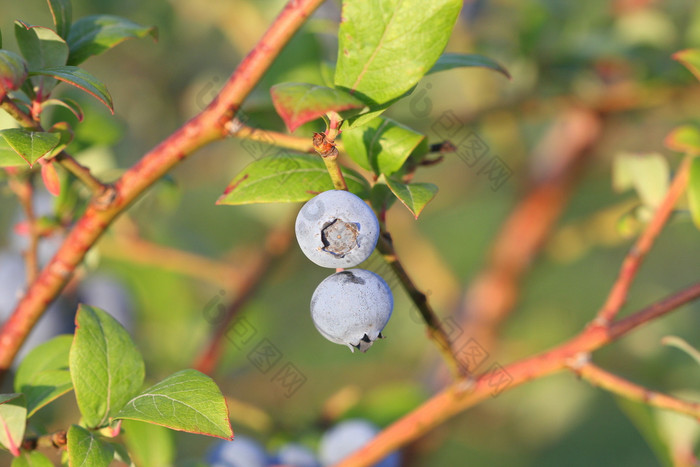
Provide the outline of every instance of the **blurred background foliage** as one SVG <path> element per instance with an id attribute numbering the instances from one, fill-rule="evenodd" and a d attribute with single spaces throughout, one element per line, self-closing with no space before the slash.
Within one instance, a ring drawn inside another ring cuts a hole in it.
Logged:
<path id="1" fill-rule="evenodd" d="M 435 138 L 431 128 L 444 112 L 451 111 L 512 169 L 512 176 L 495 192 L 486 177 L 451 153 L 440 164 L 419 170 L 415 180 L 437 183 L 441 191 L 417 221 L 399 204 L 388 213 L 388 225 L 404 265 L 443 317 L 458 310 L 465 290 L 484 263 L 494 236 L 529 184 L 556 161 L 537 157 L 537 145 L 559 115 L 575 106 L 604 112 L 602 134 L 592 147 L 571 200 L 523 282 L 522 293 L 484 367 L 510 362 L 561 342 L 582 329 L 603 302 L 632 240 L 617 223 L 638 195 L 611 189 L 612 158 L 624 151 L 661 152 L 674 168 L 680 158 L 663 147 L 663 136 L 680 123 L 700 123 L 700 87 L 689 72 L 669 57 L 675 50 L 700 46 L 700 4 L 692 0 L 631 0 L 575 2 L 556 0 L 467 0 L 447 51 L 485 54 L 506 66 L 513 76 L 511 82 L 487 70 L 465 69 L 425 77 L 412 96 L 389 109 L 387 115 Z M 77 282 L 96 275 L 122 291 L 102 305 L 113 314 L 122 313 L 146 359 L 147 377 L 151 381 L 193 364 L 212 330 L 204 309 L 219 295 L 223 304 L 235 299 L 236 284 L 272 227 L 291 227 L 299 205 L 214 206 L 214 202 L 237 172 L 254 159 L 238 140 L 229 140 L 208 146 L 178 166 L 120 218 L 89 258 L 61 299 L 63 310 L 44 332 L 70 332 L 74 302 L 87 293 Z M 384 340 L 362 355 L 325 341 L 314 329 L 308 310 L 310 295 L 328 272 L 308 262 L 294 243 L 272 268 L 241 313 L 256 332 L 251 343 L 228 347 L 214 377 L 229 398 L 234 432 L 252 436 L 272 447 L 293 439 L 315 446 L 322 430 L 334 419 L 358 415 L 384 426 L 417 405 L 439 387 L 439 356 L 402 290 L 388 274 L 397 303 Z M 88 62 L 84 67 L 106 83 L 115 101 L 115 117 L 84 94 L 63 87 L 62 92 L 79 101 L 87 113 L 69 150 L 101 177 L 112 179 L 207 104 L 284 4 L 278 0 L 199 0 L 143 1 L 74 0 L 74 17 L 110 12 L 159 29 L 160 41 L 134 40 Z M 539 466 L 664 466 L 652 447 L 681 423 L 634 404 L 620 404 L 614 397 L 565 373 L 517 388 L 460 415 L 407 448 L 406 466 Z M 699 305 L 694 303 L 594 354 L 594 362 L 634 381 L 669 393 L 699 389 L 700 371 L 687 355 L 659 343 L 662 337 L 673 333 L 698 346 Z M 340 2 L 328 1 L 293 40 L 242 109 L 255 127 L 285 131 L 271 104 L 268 86 L 283 81 L 323 82 L 326 64 L 335 60 Z M 626 311 L 637 309 L 697 279 L 700 238 L 685 212 L 679 212 L 661 235 L 632 288 Z M 12 231 L 21 211 L 4 183 L 0 195 L 0 240 L 3 274 L 22 277 L 17 259 L 23 242 Z M 51 22 L 44 0 L 4 1 L 0 21 L 5 47 L 15 51 L 12 20 L 48 26 Z M 169 255 L 159 250 L 134 253 L 129 242 L 136 234 L 143 242 L 196 254 L 210 261 L 196 267 L 166 266 Z M 262 374 L 247 357 L 261 339 L 268 339 L 283 355 L 275 370 Z M 278 366 L 290 361 L 307 380 L 291 397 L 271 379 Z M 57 429 L 77 420 L 71 396 L 37 414 Z M 178 459 L 198 459 L 214 440 L 176 432 Z M 424 90 L 431 105 L 429 114 L 415 112 L 411 99 Z M 301 127 L 295 134 L 309 136 L 323 127 L 318 121 Z M 44 261 L 61 238 L 48 239 Z M 76 120 L 56 109 L 53 119 Z M 42 203 L 45 214 L 53 201 L 46 195 Z M 11 309 L 2 301 L 4 317 Z"/>

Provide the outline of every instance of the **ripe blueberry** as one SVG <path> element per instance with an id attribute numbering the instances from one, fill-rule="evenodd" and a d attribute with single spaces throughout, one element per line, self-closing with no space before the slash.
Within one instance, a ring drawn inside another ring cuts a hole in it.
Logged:
<path id="1" fill-rule="evenodd" d="M 393 298 L 390 288 L 382 278 L 373 272 L 360 269 L 353 269 L 336 273 L 323 280 L 316 289 L 311 300 L 311 317 L 318 331 L 327 339 L 336 343 L 346 345 L 353 351 L 357 348 L 364 353 L 376 339 L 382 337 L 381 332 L 386 325 L 391 315 L 393 307 Z"/>
<path id="2" fill-rule="evenodd" d="M 344 458 L 356 451 L 362 447 L 375 437 L 379 430 L 378 428 L 368 421 L 360 419 L 350 419 L 340 423 L 326 432 L 321 439 L 319 449 L 319 458 L 324 466 L 334 465 Z M 393 452 L 379 462 L 373 465 L 376 467 L 398 467 L 400 464 L 400 456 L 398 452 Z"/>
<path id="3" fill-rule="evenodd" d="M 307 202 L 300 211 L 296 219 L 295 229 L 297 240 L 303 253 L 313 262 L 322 267 L 335 268 L 345 268 L 357 266 L 368 258 L 376 246 L 379 234 L 379 223 L 372 209 L 361 199 L 350 192 L 339 190 L 332 190 L 321 193 Z"/>
<path id="4" fill-rule="evenodd" d="M 311 450 L 304 446 L 296 443 L 288 443 L 281 447 L 277 453 L 273 461 L 273 465 L 283 465 L 287 467 L 321 467 L 315 455 Z"/>

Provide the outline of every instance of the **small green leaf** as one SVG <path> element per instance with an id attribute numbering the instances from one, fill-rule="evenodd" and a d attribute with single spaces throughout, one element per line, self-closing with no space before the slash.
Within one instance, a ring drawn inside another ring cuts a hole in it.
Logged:
<path id="1" fill-rule="evenodd" d="M 345 0 L 343 4 L 339 35 L 338 58 L 334 81 L 335 85 L 351 91 L 370 104 L 382 104 L 402 95 L 414 86 L 433 66 L 444 49 L 450 36 L 462 4 L 461 0 L 433 0 L 429 2 L 422 0 Z"/>
<path id="2" fill-rule="evenodd" d="M 110 15 L 95 15 L 81 18 L 74 22 L 71 26 L 67 40 L 70 50 L 69 65 L 77 65 L 91 56 L 98 55 L 109 49 L 130 38 L 141 38 L 151 35 L 156 41 L 158 36 L 156 27 L 145 27 L 124 18 Z"/>
<path id="3" fill-rule="evenodd" d="M 697 228 L 700 229 L 700 158 L 694 158 L 691 164 L 687 194 L 689 202 L 689 206 L 693 220 Z"/>
<path id="4" fill-rule="evenodd" d="M 623 153 L 614 158 L 613 173 L 613 186 L 616 190 L 621 191 L 634 187 L 642 201 L 645 205 L 654 208 L 663 200 L 668 188 L 670 172 L 667 160 L 662 155 L 654 153 L 646 154 Z"/>
<path id="5" fill-rule="evenodd" d="M 64 39 L 59 36 L 55 31 L 41 26 L 31 26 L 19 21 L 15 21 L 15 34 L 20 50 L 27 61 L 30 72 L 50 67 L 65 65 L 68 58 L 69 49 Z"/>
<path id="6" fill-rule="evenodd" d="M 11 467 L 54 467 L 54 465 L 45 455 L 38 451 L 21 451 L 20 456 L 14 458 L 12 462 Z"/>
<path id="7" fill-rule="evenodd" d="M 73 335 L 61 335 L 37 346 L 23 359 L 16 373 L 14 384 L 14 390 L 25 394 L 27 401 L 28 418 L 41 408 L 72 389 L 72 383 L 69 371 L 69 352 L 73 339 Z"/>
<path id="8" fill-rule="evenodd" d="M 230 424 L 226 402 L 218 387 L 211 378 L 195 370 L 189 369 L 177 372 L 138 395 L 128 402 L 117 415 L 116 418 L 134 420 L 152 423 L 176 430 L 218 437 L 225 439 L 233 439 L 233 432 Z"/>
<path id="9" fill-rule="evenodd" d="M 346 113 L 341 112 L 353 109 L 361 109 L 365 107 L 364 103 L 345 91 L 307 83 L 282 83 L 271 87 L 270 91 L 275 109 L 291 132 L 303 124 L 321 117 L 330 111 L 340 112 L 343 117 L 351 116 L 354 112 Z"/>
<path id="10" fill-rule="evenodd" d="M 296 154 L 280 151 L 280 153 L 254 161 L 235 177 L 218 200 L 217 204 L 236 205 L 258 203 L 281 203 L 307 201 L 320 192 L 334 189 L 333 184 L 322 159 L 318 156 Z M 369 189 L 367 181 L 358 173 L 350 169 L 342 168 L 349 190 L 364 199 L 368 196 Z"/>
<path id="11" fill-rule="evenodd" d="M 39 132 L 16 128 L 0 130 L 0 135 L 6 144 L 18 155 L 31 166 L 39 159 L 47 154 L 59 144 L 61 138 L 58 134 L 47 132 Z M 1 153 L 7 150 L 4 145 L 0 145 L 0 165 L 4 158 Z M 12 160 L 8 157 L 8 162 Z"/>
<path id="12" fill-rule="evenodd" d="M 172 431 L 158 425 L 132 420 L 123 420 L 122 425 L 122 431 L 126 444 L 131 455 L 135 460 L 138 465 L 157 467 L 166 467 L 174 464 L 176 450 Z"/>
<path id="13" fill-rule="evenodd" d="M 662 344 L 674 347 L 686 353 L 692 358 L 700 365 L 700 351 L 689 344 L 688 342 L 681 338 L 676 336 L 667 336 L 661 339 Z"/>
<path id="14" fill-rule="evenodd" d="M 144 378 L 144 363 L 141 355 L 126 331 L 116 320 L 104 311 L 97 308 L 81 304 L 78 309 L 76 317 L 76 329 L 74 341 L 70 351 L 70 370 L 77 402 L 85 424 L 89 427 L 101 427 L 131 399 L 142 386 Z"/>
<path id="15" fill-rule="evenodd" d="M 74 66 L 57 66 L 29 72 L 30 76 L 39 75 L 49 76 L 76 87 L 92 95 L 109 108 L 112 113 L 114 113 L 113 105 L 111 96 L 104 84 L 92 75 L 84 70 Z"/>
<path id="16" fill-rule="evenodd" d="M 51 12 L 56 31 L 64 39 L 68 37 L 72 19 L 72 6 L 70 0 L 47 0 L 49 8 Z"/>
<path id="17" fill-rule="evenodd" d="M 28 65 L 24 59 L 19 55 L 13 52 L 5 50 L 0 50 L 0 97 L 8 91 L 18 89 L 26 79 L 28 74 Z"/>
<path id="18" fill-rule="evenodd" d="M 95 467 L 108 467 L 114 457 L 113 449 L 110 444 L 101 440 L 92 433 L 81 427 L 76 425 L 71 425 L 67 434 L 67 443 L 69 463 L 70 467 L 80 467 L 84 466 Z"/>
<path id="19" fill-rule="evenodd" d="M 414 216 L 417 219 L 424 208 L 434 197 L 437 193 L 438 189 L 436 185 L 429 183 L 417 183 L 405 184 L 385 177 L 384 180 L 394 194 L 409 210 Z"/>
<path id="20" fill-rule="evenodd" d="M 417 146 L 424 140 L 425 136 L 411 129 L 385 117 L 381 117 L 373 120 L 367 126 L 344 131 L 342 137 L 345 149 L 350 157 L 359 165 L 365 169 L 373 171 L 377 174 L 389 175 L 399 170 Z"/>
<path id="21" fill-rule="evenodd" d="M 666 147 L 674 151 L 690 154 L 700 154 L 700 132 L 696 126 L 692 125 L 683 125 L 672 130 L 665 138 L 664 143 Z"/>
<path id="22" fill-rule="evenodd" d="M 456 68 L 469 67 L 480 67 L 490 69 L 500 73 L 509 79 L 512 77 L 506 69 L 494 60 L 484 56 L 476 54 L 445 53 L 440 57 L 427 74 L 431 74 Z"/>
<path id="23" fill-rule="evenodd" d="M 0 444 L 9 450 L 15 456 L 19 455 L 21 445 L 24 435 L 26 424 L 27 412 L 24 394 L 0 394 Z"/>
<path id="24" fill-rule="evenodd" d="M 672 58 L 678 61 L 686 67 L 696 78 L 700 80 L 700 49 L 688 49 L 673 53 Z"/>

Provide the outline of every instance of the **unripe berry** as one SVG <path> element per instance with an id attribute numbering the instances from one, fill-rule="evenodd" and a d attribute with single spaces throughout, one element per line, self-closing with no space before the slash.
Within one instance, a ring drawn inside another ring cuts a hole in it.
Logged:
<path id="1" fill-rule="evenodd" d="M 336 273 L 323 280 L 314 292 L 311 302 L 311 314 L 314 324 L 321 334 L 330 341 L 348 346 L 351 350 L 358 349 L 365 352 L 381 334 L 391 315 L 393 307 L 393 296 L 389 287 L 383 279 L 375 273 L 360 269 L 354 269 Z"/>
<path id="2" fill-rule="evenodd" d="M 376 246 L 379 234 L 379 223 L 373 211 L 363 200 L 350 192 L 339 190 L 332 190 L 321 193 L 307 202 L 300 211 L 296 219 L 295 229 L 297 240 L 303 253 L 313 262 L 322 267 L 335 268 L 347 268 L 357 266 L 368 258 Z"/>

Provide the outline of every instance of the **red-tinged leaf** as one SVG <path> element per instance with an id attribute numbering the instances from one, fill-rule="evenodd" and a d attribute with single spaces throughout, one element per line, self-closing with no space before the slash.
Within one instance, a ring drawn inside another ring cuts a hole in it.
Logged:
<path id="1" fill-rule="evenodd" d="M 19 55 L 13 52 L 5 50 L 0 50 L 0 98 L 8 91 L 18 89 L 26 79 L 28 74 L 28 65 L 24 59 Z"/>
<path id="2" fill-rule="evenodd" d="M 56 66 L 30 72 L 30 76 L 37 75 L 42 75 L 52 77 L 85 91 L 93 96 L 109 108 L 112 113 L 114 113 L 113 105 L 111 96 L 103 83 L 86 71 L 74 66 Z"/>
<path id="3" fill-rule="evenodd" d="M 397 198 L 406 206 L 416 219 L 417 219 L 425 207 L 434 197 L 437 193 L 438 189 L 436 185 L 428 183 L 417 183 L 405 184 L 389 178 L 381 177 Z"/>
<path id="4" fill-rule="evenodd" d="M 64 38 L 68 37 L 72 19 L 72 6 L 70 0 L 47 0 L 49 8 L 51 12 L 56 30 L 59 35 Z"/>
<path id="5" fill-rule="evenodd" d="M 674 151 L 691 154 L 700 154 L 700 132 L 696 126 L 692 125 L 683 125 L 672 130 L 665 138 L 664 143 L 666 147 Z"/>
<path id="6" fill-rule="evenodd" d="M 80 18 L 72 24 L 67 40 L 70 50 L 70 56 L 67 64 L 76 65 L 93 55 L 97 55 L 109 49 L 130 38 L 142 38 L 150 35 L 157 41 L 158 35 L 156 27 L 145 27 L 124 18 L 110 15 L 97 15 Z"/>
<path id="7" fill-rule="evenodd" d="M 59 196 L 61 191 L 60 178 L 56 170 L 53 160 L 46 162 L 42 163 L 41 172 L 43 182 L 48 192 L 55 196 Z"/>
<path id="8" fill-rule="evenodd" d="M 696 78 L 700 80 L 700 49 L 688 49 L 673 53 L 672 58 L 678 61 L 686 67 Z"/>
<path id="9" fill-rule="evenodd" d="M 68 98 L 63 97 L 60 99 L 56 99 L 52 98 L 42 102 L 42 108 L 49 106 L 59 106 L 63 107 L 67 109 L 77 118 L 79 122 L 83 122 L 84 114 L 82 108 L 75 100 Z"/>
<path id="10" fill-rule="evenodd" d="M 306 83 L 282 83 L 272 87 L 270 91 L 275 109 L 285 123 L 290 132 L 307 122 L 317 119 L 331 111 L 339 112 L 344 118 L 357 113 L 367 105 L 347 92 L 337 89 Z"/>
<path id="11" fill-rule="evenodd" d="M 26 416 L 27 412 L 25 398 L 23 394 L 12 393 L 0 395 L 0 444 L 9 450 L 15 457 L 20 454 L 20 448 L 25 431 L 26 423 Z"/>

